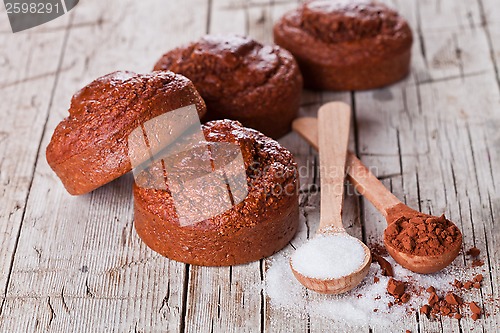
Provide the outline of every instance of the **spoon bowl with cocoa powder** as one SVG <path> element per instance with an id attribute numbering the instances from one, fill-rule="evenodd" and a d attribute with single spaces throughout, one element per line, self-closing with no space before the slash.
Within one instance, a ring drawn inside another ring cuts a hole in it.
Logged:
<path id="1" fill-rule="evenodd" d="M 455 224 L 447 219 L 442 215 L 438 217 L 419 212 L 405 205 L 382 184 L 354 154 L 348 152 L 346 166 L 349 180 L 355 187 L 357 191 L 371 202 L 385 217 L 388 225 L 384 232 L 384 244 L 388 252 L 400 265 L 414 272 L 426 274 L 436 272 L 446 267 L 457 257 L 462 245 L 462 234 Z M 314 147 L 318 150 L 318 122 L 316 118 L 299 118 L 294 121 L 292 128 Z"/>

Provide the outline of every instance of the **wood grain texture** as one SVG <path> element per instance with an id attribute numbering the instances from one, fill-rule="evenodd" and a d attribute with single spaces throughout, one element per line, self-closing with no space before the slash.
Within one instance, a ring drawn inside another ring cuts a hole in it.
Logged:
<path id="1" fill-rule="evenodd" d="M 39 150 L 43 149 L 40 144 L 49 112 L 54 100 L 55 87 L 62 72 L 69 69 L 62 67 L 60 59 L 67 45 L 67 36 L 70 17 L 58 19 L 56 23 L 65 26 L 61 31 L 38 34 L 38 29 L 15 35 L 11 34 L 7 20 L 2 20 L 0 26 L 0 66 L 1 70 L 0 83 L 1 98 L 0 111 L 1 120 L 0 125 L 0 250 L 0 314 L 3 312 L 8 285 L 10 281 L 13 262 L 18 248 L 21 229 L 28 208 L 27 203 L 28 194 L 31 189 Z M 46 94 L 39 94 L 44 89 Z M 4 10 L 0 15 L 6 15 Z"/>
<path id="2" fill-rule="evenodd" d="M 151 70 L 158 56 L 170 48 L 185 41 L 186 36 L 193 39 L 205 33 L 207 10 L 206 1 L 190 1 L 180 8 L 172 2 L 151 1 L 147 4 L 129 1 L 125 4 L 116 2 L 82 2 L 69 15 L 74 15 L 64 55 L 59 49 L 61 68 L 71 68 L 61 72 L 50 109 L 48 121 L 38 154 L 36 167 L 19 238 L 0 322 L 0 331 L 17 332 L 23 327 L 41 332 L 96 331 L 165 331 L 174 332 L 182 329 L 182 314 L 184 302 L 185 265 L 166 260 L 148 249 L 139 239 L 133 229 L 132 197 L 131 193 L 132 177 L 128 175 L 88 195 L 77 197 L 70 197 L 61 186 L 60 182 L 46 163 L 44 150 L 57 123 L 66 116 L 71 94 L 98 76 L 120 69 L 126 69 L 142 72 Z M 177 12 L 166 21 L 162 15 L 150 15 L 155 12 Z M 138 25 L 136 20 L 147 21 L 148 25 Z M 179 36 L 169 31 L 181 31 L 186 35 Z M 41 86 L 31 92 L 45 91 Z M 38 123 L 29 118 L 29 125 Z M 33 111 L 31 117 L 38 116 Z"/>
<path id="3" fill-rule="evenodd" d="M 320 165 L 320 186 L 322 190 L 321 194 L 320 211 L 320 220 L 319 231 L 333 227 L 343 231 L 342 216 L 344 193 L 344 186 L 345 174 L 351 115 L 350 106 L 344 103 L 338 102 L 332 102 L 322 105 L 318 111 L 318 147 L 323 153 L 319 155 Z"/>
<path id="4" fill-rule="evenodd" d="M 298 4 L 296 0 L 226 0 L 148 1 L 112 0 L 108 1 L 81 1 L 71 13 L 35 29 L 12 35 L 7 20 L 0 20 L 0 117 L 0 300 L 0 332 L 343 332 L 379 332 L 375 329 L 350 327 L 330 319 L 312 317 L 305 311 L 297 315 L 274 307 L 260 286 L 273 257 L 246 265 L 223 268 L 194 267 L 167 260 L 149 250 L 134 233 L 131 191 L 132 177 L 128 175 L 88 195 L 70 197 L 45 161 L 44 150 L 57 123 L 66 116 L 71 94 L 97 77 L 122 68 L 147 73 L 161 55 L 169 49 L 210 33 L 232 32 L 250 35 L 264 42 L 272 42 L 272 23 Z M 446 213 L 464 232 L 464 249 L 476 245 L 486 255 L 483 292 L 475 290 L 466 300 L 484 298 L 487 293 L 499 298 L 500 272 L 499 239 L 500 197 L 500 73 L 500 17 L 497 0 L 386 0 L 407 18 L 414 31 L 412 73 L 408 78 L 387 88 L 353 93 L 303 92 L 300 115 L 316 117 L 319 106 L 329 101 L 343 101 L 351 105 L 353 113 L 349 146 L 398 198 L 413 208 L 433 214 Z M 300 169 L 301 228 L 284 252 L 290 253 L 315 233 L 319 223 L 319 181 L 317 153 L 294 132 L 279 140 L 295 154 Z M 347 187 L 342 221 L 348 233 L 367 242 L 379 242 L 385 225 L 382 215 Z M 469 319 L 432 321 L 417 314 L 412 318 L 398 318 L 390 331 L 435 332 L 495 332 L 500 323 L 498 314 L 473 322 Z M 304 291 L 304 298 L 315 300 L 319 296 Z M 462 256 L 461 265 L 470 266 L 470 257 Z M 493 311 L 488 302 L 484 302 L 486 311 Z M 0 16 L 5 17 L 5 9 L 0 5 Z"/>

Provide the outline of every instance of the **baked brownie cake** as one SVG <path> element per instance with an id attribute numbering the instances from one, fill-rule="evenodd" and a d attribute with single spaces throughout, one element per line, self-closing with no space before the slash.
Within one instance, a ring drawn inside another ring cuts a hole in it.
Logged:
<path id="1" fill-rule="evenodd" d="M 241 264 L 257 260 L 270 255 L 283 248 L 294 235 L 297 229 L 299 216 L 297 191 L 298 185 L 297 170 L 292 154 L 275 141 L 252 129 L 244 128 L 238 121 L 218 120 L 203 125 L 204 135 L 209 144 L 230 143 L 241 149 L 246 175 L 245 187 L 249 190 L 247 196 L 242 201 L 217 215 L 188 225 L 181 224 L 170 189 L 166 185 L 164 190 L 137 186 L 141 181 L 134 183 L 135 227 L 139 236 L 153 250 L 171 259 L 191 264 L 209 266 L 221 266 Z M 185 161 L 189 154 L 179 158 L 185 166 L 190 164 Z M 219 205 L 215 200 L 212 205 Z M 195 153 L 190 156 L 200 156 Z"/>
<path id="2" fill-rule="evenodd" d="M 298 8 L 284 15 L 274 26 L 274 39 L 277 44 L 287 49 L 295 56 L 304 77 L 304 83 L 307 88 L 329 90 L 361 90 L 382 87 L 404 78 L 409 72 L 412 38 L 412 33 L 408 24 L 397 12 L 378 2 L 358 0 L 350 1 L 314 0 L 305 3 Z"/>
<path id="3" fill-rule="evenodd" d="M 186 76 L 194 83 L 207 105 L 207 120 L 222 119 L 231 119 L 240 121 L 244 126 L 256 129 L 273 138 L 279 138 L 290 130 L 292 120 L 295 118 L 299 109 L 302 86 L 302 77 L 295 60 L 289 52 L 275 45 L 263 45 L 248 37 L 233 35 L 208 35 L 186 46 L 177 48 L 165 54 L 155 65 L 154 70 L 169 70 Z"/>
<path id="4" fill-rule="evenodd" d="M 201 118 L 206 112 L 205 104 L 191 82 L 183 76 L 166 71 L 140 75 L 130 72 L 115 72 L 97 79 L 82 89 L 73 96 L 68 115 L 56 128 L 46 151 L 47 162 L 59 177 L 70 194 L 77 195 L 89 192 L 117 178 L 131 170 L 131 163 L 128 156 L 128 135 L 136 128 L 148 120 L 169 111 L 194 104 Z"/>

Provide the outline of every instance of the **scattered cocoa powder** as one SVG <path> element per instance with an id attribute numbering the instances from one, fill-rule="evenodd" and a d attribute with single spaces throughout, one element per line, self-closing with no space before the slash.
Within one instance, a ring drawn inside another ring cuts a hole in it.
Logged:
<path id="1" fill-rule="evenodd" d="M 461 233 L 458 228 L 443 215 L 436 217 L 420 213 L 411 215 L 412 214 L 404 214 L 411 217 L 402 216 L 393 222 L 389 224 L 384 233 L 385 241 L 391 244 L 400 251 L 407 253 L 421 256 L 436 255 L 442 254 L 456 247 L 457 243 L 462 241 Z"/>
<path id="2" fill-rule="evenodd" d="M 474 257 L 478 257 L 480 253 L 480 251 L 477 247 L 474 247 L 470 248 L 470 249 L 466 251 L 466 254 L 471 256 Z"/>
<path id="3" fill-rule="evenodd" d="M 462 299 L 458 296 L 453 293 L 449 292 L 445 297 L 445 300 L 448 304 L 453 305 L 458 305 L 463 303 Z"/>
<path id="4" fill-rule="evenodd" d="M 472 312 L 471 318 L 475 321 L 480 318 L 482 311 L 480 307 L 474 302 L 470 302 L 469 305 L 470 309 Z"/>
<path id="5" fill-rule="evenodd" d="M 483 275 L 481 274 L 476 275 L 473 279 L 473 281 L 481 283 L 483 279 Z"/>
<path id="6" fill-rule="evenodd" d="M 459 289 L 463 287 L 463 286 L 462 282 L 456 279 L 455 279 L 452 285 L 457 288 Z"/>
<path id="7" fill-rule="evenodd" d="M 388 281 L 387 290 L 387 292 L 394 297 L 394 301 L 395 303 L 400 305 L 406 303 L 410 300 L 410 294 L 406 292 L 406 286 L 405 282 L 399 281 L 392 278 Z M 389 306 L 389 307 L 392 306 L 392 301 Z"/>
<path id="8" fill-rule="evenodd" d="M 430 315 L 434 318 L 438 315 L 452 317 L 459 312 L 459 305 L 462 304 L 462 300 L 456 295 L 451 293 L 447 294 L 445 298 L 439 298 L 437 294 L 434 292 L 430 295 L 428 307 L 430 308 Z"/>
<path id="9" fill-rule="evenodd" d="M 469 305 L 471 311 L 475 314 L 480 315 L 481 313 L 482 312 L 480 307 L 474 302 L 470 302 Z"/>
<path id="10" fill-rule="evenodd" d="M 473 260 L 472 265 L 473 267 L 477 267 L 482 266 L 484 265 L 484 261 L 483 260 L 475 259 L 477 260 Z"/>
<path id="11" fill-rule="evenodd" d="M 430 306 L 426 304 L 427 305 L 423 305 L 420 309 L 420 313 L 425 315 L 428 316 L 429 316 L 431 309 L 431 307 Z"/>
<path id="12" fill-rule="evenodd" d="M 428 300 L 428 303 L 431 307 L 434 306 L 437 302 L 438 304 L 439 298 L 435 292 L 432 292 Z"/>
<path id="13" fill-rule="evenodd" d="M 472 311 L 468 314 L 474 320 L 478 320 L 482 315 L 487 316 L 488 314 L 483 312 L 476 302 L 464 303 L 462 298 L 463 294 L 469 293 L 470 288 L 480 288 L 484 277 L 482 274 L 478 274 L 470 280 L 462 281 L 455 279 L 451 284 L 455 289 L 452 291 L 446 291 L 446 293 L 439 291 L 433 286 L 424 287 L 416 285 L 409 280 L 408 282 L 390 278 L 387 285 L 387 292 L 394 297 L 394 301 L 386 304 L 390 308 L 396 304 L 401 305 L 409 301 L 412 295 L 420 295 L 425 289 L 429 294 L 429 298 L 427 303 L 420 307 L 419 313 L 433 319 L 439 316 L 445 316 L 458 320 L 462 319 L 467 310 Z M 373 262 L 377 262 L 381 268 L 382 274 L 390 272 L 392 276 L 392 265 L 381 256 L 377 252 L 382 250 L 372 248 Z M 374 277 L 375 284 L 380 281 L 379 277 Z M 386 262 L 389 269 L 384 270 L 385 262 Z M 409 311 L 416 311 L 412 307 Z M 473 249 L 471 253 L 476 253 Z M 463 309 L 468 306 L 468 309 Z M 377 257 L 382 259 L 381 261 Z"/>
<path id="14" fill-rule="evenodd" d="M 458 289 L 462 289 L 469 290 L 473 287 L 473 288 L 480 289 L 482 281 L 483 281 L 483 276 L 482 274 L 478 274 L 471 280 L 470 280 L 463 282 L 456 279 L 455 280 L 452 285 L 456 288 Z"/>
<path id="15" fill-rule="evenodd" d="M 401 281 L 396 280 L 392 278 L 388 281 L 387 290 L 389 294 L 390 294 L 397 299 L 398 299 L 404 294 L 405 290 L 405 283 Z"/>
<path id="16" fill-rule="evenodd" d="M 375 243 L 370 243 L 369 247 L 371 251 L 372 254 L 375 254 L 381 256 L 387 256 L 388 254 L 387 250 L 384 245 L 385 244 Z"/>
<path id="17" fill-rule="evenodd" d="M 463 316 L 460 312 L 460 310 L 465 304 L 460 296 L 452 292 L 448 292 L 443 298 L 439 297 L 436 290 L 432 285 L 426 289 L 429 294 L 428 304 L 423 305 L 420 309 L 420 313 L 428 317 L 437 318 L 438 315 L 457 319 L 461 319 Z M 474 302 L 470 302 L 468 305 L 472 313 L 471 317 L 475 320 L 480 318 L 482 311 L 480 307 Z M 464 283 L 456 279 L 452 284 L 455 288 L 467 290 L 473 282 L 471 280 Z M 474 283 L 481 284 L 477 281 L 482 281 L 482 274 L 479 274 L 474 277 Z"/>
<path id="18" fill-rule="evenodd" d="M 387 276 L 394 276 L 392 265 L 385 259 L 380 255 L 377 254 L 372 251 L 372 261 L 377 262 L 379 265 L 382 271 L 382 275 Z"/>
<path id="19" fill-rule="evenodd" d="M 380 279 L 376 276 L 374 278 L 374 283 L 378 283 Z"/>
<path id="20" fill-rule="evenodd" d="M 400 299 L 402 303 L 407 303 L 410 299 L 410 294 L 408 293 L 404 293 L 401 297 Z"/>

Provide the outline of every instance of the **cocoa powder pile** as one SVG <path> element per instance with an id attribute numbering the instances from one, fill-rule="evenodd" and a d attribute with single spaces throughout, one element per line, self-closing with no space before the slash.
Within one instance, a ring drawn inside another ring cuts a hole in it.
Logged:
<path id="1" fill-rule="evenodd" d="M 401 304 L 406 303 L 408 302 L 410 298 L 410 294 L 406 292 L 406 284 L 402 281 L 396 280 L 392 278 L 388 281 L 387 290 L 387 292 L 393 296 L 396 304 Z"/>
<path id="2" fill-rule="evenodd" d="M 439 255 L 453 248 L 455 244 L 461 240 L 461 234 L 458 228 L 443 216 L 437 217 L 421 214 L 409 218 L 404 216 L 398 219 L 387 227 L 385 234 L 386 240 L 397 249 L 403 252 L 420 256 Z"/>

